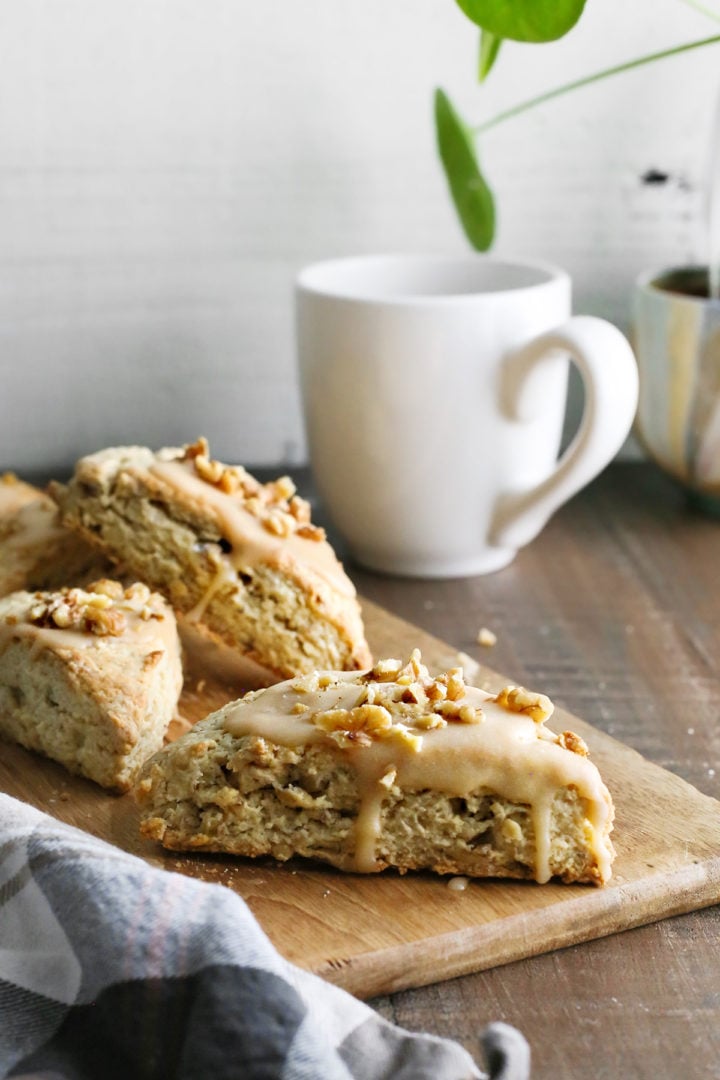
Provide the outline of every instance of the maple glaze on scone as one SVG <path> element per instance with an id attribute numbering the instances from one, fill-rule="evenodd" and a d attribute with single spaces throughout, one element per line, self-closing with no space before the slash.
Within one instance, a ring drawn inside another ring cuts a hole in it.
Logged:
<path id="1" fill-rule="evenodd" d="M 106 787 L 127 791 L 145 760 L 160 747 L 176 708 L 182 684 L 180 646 L 174 615 L 163 599 L 139 582 L 125 589 L 119 582 L 104 579 L 84 589 L 70 588 L 52 592 L 16 592 L 0 601 L 0 734 L 48 757 Z"/>
<path id="2" fill-rule="evenodd" d="M 54 588 L 72 584 L 81 584 L 105 574 L 107 567 L 96 551 L 71 531 L 62 527 L 57 508 L 51 499 L 41 490 L 20 480 L 12 473 L 0 474 L 0 597 L 21 589 Z"/>
<path id="3" fill-rule="evenodd" d="M 609 838 L 613 814 L 611 799 L 581 739 L 570 732 L 557 736 L 543 726 L 553 707 L 546 697 L 509 686 L 495 696 L 465 685 L 460 668 L 432 679 L 416 652 L 404 668 L 398 661 L 382 661 L 366 673 L 316 673 L 255 692 L 215 713 L 150 763 L 139 789 L 146 818 L 142 831 L 174 849 L 193 848 L 289 858 L 294 853 L 327 860 L 344 869 L 371 873 L 392 864 L 402 870 L 428 867 L 441 872 L 563 880 L 603 882 L 609 879 L 613 852 Z"/>
<path id="4" fill-rule="evenodd" d="M 371 663 L 355 590 L 322 531 L 311 523 L 309 503 L 297 496 L 291 480 L 287 476 L 263 485 L 239 466 L 227 466 L 211 458 L 205 439 L 190 446 L 154 452 L 142 447 L 111 448 L 80 460 L 68 486 L 54 485 L 51 490 L 61 508 L 64 522 L 113 558 L 121 560 L 133 574 L 163 592 L 186 621 L 195 622 L 204 633 L 226 643 L 280 678 L 322 667 L 353 670 Z"/>

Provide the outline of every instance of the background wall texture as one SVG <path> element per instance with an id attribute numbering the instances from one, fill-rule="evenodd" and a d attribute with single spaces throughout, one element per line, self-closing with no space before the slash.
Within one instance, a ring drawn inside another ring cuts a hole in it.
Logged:
<path id="1" fill-rule="evenodd" d="M 80 453 L 114 442 L 176 443 L 206 432 L 217 455 L 250 463 L 301 462 L 305 456 L 294 367 L 291 284 L 300 265 L 318 258 L 367 251 L 453 252 L 465 249 L 435 156 L 430 100 L 435 84 L 443 85 L 470 121 L 482 119 L 561 82 L 643 53 L 717 32 L 717 24 L 679 0 L 589 0 L 584 19 L 568 38 L 552 46 L 507 46 L 485 88 L 475 82 L 477 34 L 451 0 L 312 0 L 303 4 L 262 0 L 0 0 L 0 466 L 29 471 L 65 466 Z M 575 277 L 575 310 L 604 315 L 628 330 L 632 280 L 643 268 L 705 258 L 703 186 L 715 100 L 720 89 L 720 48 L 712 47 L 586 89 L 515 119 L 483 137 L 481 156 L 500 203 L 499 253 L 542 257 L 564 265 Z"/>

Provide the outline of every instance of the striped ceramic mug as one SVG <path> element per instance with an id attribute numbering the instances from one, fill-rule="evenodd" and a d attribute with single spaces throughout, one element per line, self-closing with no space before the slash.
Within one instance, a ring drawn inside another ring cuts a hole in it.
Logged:
<path id="1" fill-rule="evenodd" d="M 704 267 L 682 267 L 643 275 L 638 279 L 635 301 L 635 345 L 640 377 L 640 394 L 635 433 L 650 456 L 664 469 L 683 484 L 700 504 L 720 513 L 720 299 L 709 299 L 708 272 Z"/>

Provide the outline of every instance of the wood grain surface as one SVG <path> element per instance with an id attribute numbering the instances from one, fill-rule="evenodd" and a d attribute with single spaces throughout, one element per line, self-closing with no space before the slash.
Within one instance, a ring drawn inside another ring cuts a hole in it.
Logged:
<path id="1" fill-rule="evenodd" d="M 363 594 L 530 686 L 540 686 L 557 702 L 717 799 L 720 792 L 720 522 L 696 513 L 676 486 L 650 465 L 615 465 L 562 510 L 505 571 L 488 577 L 452 582 L 398 581 L 352 570 Z M 621 1076 L 641 1080 L 719 1080 L 720 1071 L 720 906 L 714 907 L 450 981 L 373 1000 L 387 1018 L 410 1028 L 456 1037 L 479 1059 L 481 1029 L 490 1020 L 502 1020 L 522 1028 L 533 1051 L 533 1080 L 615 1080 Z M 490 652 L 474 644 L 479 626 L 485 625 L 497 633 L 498 643 Z"/>
<path id="2" fill-rule="evenodd" d="M 446 879 L 420 874 L 348 875 L 300 862 L 278 867 L 273 862 L 168 853 L 138 837 L 136 808 L 130 796 L 118 798 L 21 749 L 3 745 L 0 773 L 1 788 L 156 864 L 233 888 L 244 897 L 275 945 L 286 957 L 363 997 L 436 982 L 574 944 L 715 902 L 720 896 L 720 805 L 613 739 L 563 712 L 553 719 L 560 730 L 572 727 L 585 737 L 617 803 L 616 842 L 619 853 L 612 882 L 606 888 L 483 881 L 473 882 L 462 892 L 449 891 Z M 364 604 L 369 640 L 376 656 L 405 654 L 419 644 L 427 661 L 436 669 L 457 663 L 457 650 L 368 602 Z M 180 710 L 191 721 L 237 694 L 237 689 L 211 682 L 203 671 L 191 670 Z M 508 680 L 470 662 L 478 682 L 498 687 Z"/>

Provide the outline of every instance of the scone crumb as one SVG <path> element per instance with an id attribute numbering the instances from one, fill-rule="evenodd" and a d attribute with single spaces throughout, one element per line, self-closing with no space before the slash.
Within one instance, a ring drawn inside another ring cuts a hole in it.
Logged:
<path id="1" fill-rule="evenodd" d="M 465 891 L 469 883 L 469 878 L 464 876 L 454 876 L 449 879 L 447 883 L 447 888 L 451 891 L 458 892 Z"/>
<path id="2" fill-rule="evenodd" d="M 554 705 L 547 696 L 529 691 L 523 687 L 507 686 L 499 691 L 494 700 L 497 704 L 511 712 L 528 714 L 537 723 L 542 723 L 551 716 L 554 709 Z"/>
<path id="3" fill-rule="evenodd" d="M 484 626 L 479 629 L 476 640 L 479 645 L 486 648 L 493 648 L 497 643 L 497 636 L 493 631 Z"/>

